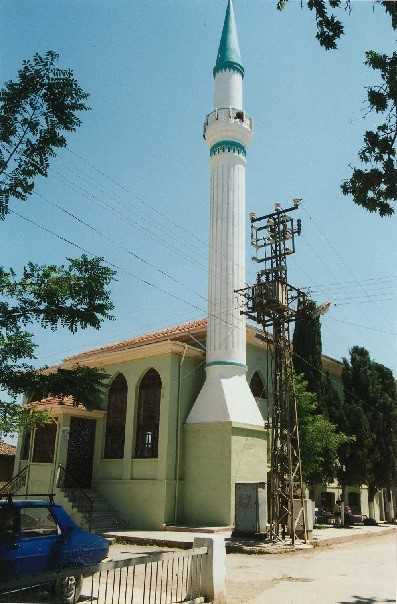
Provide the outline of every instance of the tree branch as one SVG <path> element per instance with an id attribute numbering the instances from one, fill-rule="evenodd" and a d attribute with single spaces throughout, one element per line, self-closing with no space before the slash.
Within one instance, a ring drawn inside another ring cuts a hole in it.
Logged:
<path id="1" fill-rule="evenodd" d="M 8 165 L 12 158 L 15 154 L 20 146 L 27 133 L 37 109 L 35 108 L 34 108 L 30 116 L 27 124 L 19 140 L 10 154 L 2 169 L 0 169 L 0 175 L 5 171 L 8 166 Z"/>

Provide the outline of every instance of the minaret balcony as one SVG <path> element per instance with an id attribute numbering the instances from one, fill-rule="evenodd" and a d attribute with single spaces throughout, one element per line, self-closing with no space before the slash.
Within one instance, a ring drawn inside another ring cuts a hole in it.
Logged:
<path id="1" fill-rule="evenodd" d="M 253 123 L 252 118 L 247 115 L 243 110 L 234 108 L 218 108 L 207 116 L 204 124 L 203 135 L 204 139 L 210 147 L 221 140 L 235 140 L 245 146 L 249 144 L 252 134 Z"/>

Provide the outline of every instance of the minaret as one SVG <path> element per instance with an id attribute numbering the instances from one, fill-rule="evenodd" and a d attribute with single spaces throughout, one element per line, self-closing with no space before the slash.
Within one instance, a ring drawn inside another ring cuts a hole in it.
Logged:
<path id="1" fill-rule="evenodd" d="M 216 62 L 214 69 L 214 110 L 207 116 L 204 126 L 204 137 L 210 149 L 210 221 L 209 290 L 206 379 L 184 425 L 183 446 L 183 464 L 179 479 L 182 483 L 183 503 L 178 512 L 178 521 L 191 526 L 233 526 L 235 521 L 235 501 L 236 483 L 265 483 L 267 473 L 267 449 L 264 422 L 246 379 L 246 329 L 244 317 L 240 313 L 241 301 L 234 291 L 245 286 L 245 225 L 246 221 L 245 196 L 246 151 L 252 135 L 252 122 L 243 109 L 243 83 L 244 71 L 240 54 L 233 5 L 229 0 Z"/>
<path id="2" fill-rule="evenodd" d="M 216 62 L 213 72 L 214 78 L 214 110 L 207 116 L 204 126 L 204 137 L 210 149 L 210 229 L 207 349 L 206 382 L 188 417 L 188 423 L 223 421 L 232 421 L 254 425 L 263 425 L 263 421 L 246 380 L 246 332 L 245 317 L 240 314 L 241 300 L 235 291 L 245 286 L 245 226 L 246 220 L 245 195 L 246 150 L 252 135 L 252 119 L 243 111 L 243 88 L 244 68 L 242 64 L 232 1 L 229 0 Z"/>

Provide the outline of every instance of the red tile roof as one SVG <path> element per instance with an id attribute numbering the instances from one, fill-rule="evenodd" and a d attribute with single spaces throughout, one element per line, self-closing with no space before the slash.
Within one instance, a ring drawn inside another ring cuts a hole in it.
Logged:
<path id="1" fill-rule="evenodd" d="M 84 409 L 85 407 L 79 403 L 76 405 L 72 396 L 63 397 L 50 396 L 46 398 L 39 401 L 33 401 L 28 404 L 28 407 L 36 408 L 38 407 L 42 410 L 46 410 L 58 405 L 69 407 L 79 408 Z"/>
<path id="2" fill-rule="evenodd" d="M 170 327 L 165 329 L 115 343 L 96 348 L 89 351 L 74 355 L 66 358 L 67 361 L 78 361 L 87 357 L 105 352 L 115 352 L 138 347 L 149 344 L 166 340 L 180 340 L 190 333 L 205 332 L 207 325 L 207 319 L 201 319 Z"/>
<path id="3" fill-rule="evenodd" d="M 0 455 L 14 456 L 16 452 L 16 447 L 13 445 L 0 441 Z"/>

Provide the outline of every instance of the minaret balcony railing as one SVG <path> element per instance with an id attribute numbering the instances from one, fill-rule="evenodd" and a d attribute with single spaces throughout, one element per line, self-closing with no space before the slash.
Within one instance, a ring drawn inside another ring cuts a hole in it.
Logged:
<path id="1" fill-rule="evenodd" d="M 238 126 L 239 130 L 241 128 L 250 132 L 252 131 L 253 121 L 243 110 L 229 107 L 230 108 L 218 108 L 209 114 L 208 114 L 204 123 L 203 138 L 207 141 L 207 130 L 213 126 L 218 126 L 222 128 L 222 126 Z"/>

